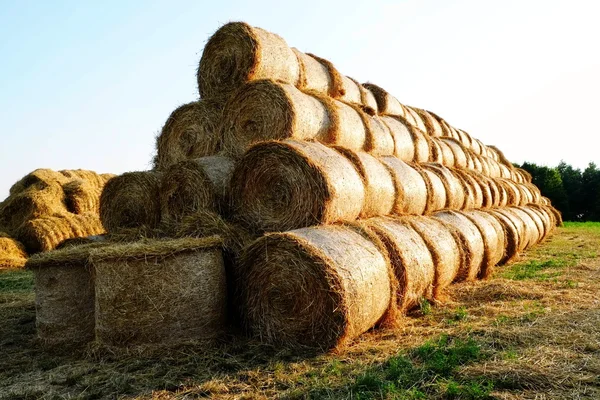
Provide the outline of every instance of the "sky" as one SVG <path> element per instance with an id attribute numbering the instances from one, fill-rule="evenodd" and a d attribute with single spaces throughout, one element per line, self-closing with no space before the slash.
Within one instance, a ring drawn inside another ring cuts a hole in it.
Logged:
<path id="1" fill-rule="evenodd" d="M 156 136 L 173 109 L 198 98 L 195 70 L 207 40 L 223 23 L 242 20 L 283 36 L 289 45 L 331 60 L 341 72 L 362 82 L 373 82 L 383 87 L 404 103 L 430 110 L 484 142 L 498 146 L 512 162 L 528 161 L 555 167 L 561 160 L 583 169 L 592 161 L 600 165 L 599 126 L 597 119 L 600 108 L 600 23 L 600 3 L 593 0 L 527 0 L 494 2 L 477 0 L 318 1 L 308 0 L 292 2 L 268 1 L 117 1 L 89 2 L 57 0 L 51 2 L 0 0 L 0 200 L 7 196 L 10 185 L 35 168 L 68 169 L 80 168 L 113 173 L 149 169 Z"/>

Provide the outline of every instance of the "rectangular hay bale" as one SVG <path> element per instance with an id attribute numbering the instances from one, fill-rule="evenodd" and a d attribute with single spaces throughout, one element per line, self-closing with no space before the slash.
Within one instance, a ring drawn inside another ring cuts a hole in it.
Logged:
<path id="1" fill-rule="evenodd" d="M 46 346 L 73 345 L 82 345 L 93 340 L 95 320 L 94 284 L 93 273 L 88 262 L 90 252 L 100 245 L 95 243 L 45 253 L 31 257 L 25 266 L 34 272 L 37 335 Z"/>
<path id="2" fill-rule="evenodd" d="M 90 258 L 96 274 L 96 339 L 101 343 L 117 346 L 148 344 L 169 344 L 189 340 L 216 338 L 223 332 L 226 318 L 226 282 L 220 237 L 215 236 L 201 239 L 189 238 L 170 240 L 158 240 L 114 245 L 94 252 Z"/>

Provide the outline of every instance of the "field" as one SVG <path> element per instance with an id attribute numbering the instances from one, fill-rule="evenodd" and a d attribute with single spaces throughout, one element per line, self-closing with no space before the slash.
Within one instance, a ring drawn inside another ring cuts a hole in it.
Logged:
<path id="1" fill-rule="evenodd" d="M 528 398 L 545 399 L 600 398 L 600 223 L 565 223 L 552 237 L 523 256 L 519 262 L 498 269 L 489 281 L 453 285 L 448 302 L 440 306 L 422 302 L 420 309 L 404 319 L 397 329 L 377 330 L 364 335 L 352 346 L 333 354 L 294 354 L 240 338 L 226 338 L 211 351 L 201 344 L 191 343 L 172 349 L 135 349 L 126 353 L 95 347 L 80 353 L 48 353 L 35 341 L 35 309 L 31 275 L 28 271 L 0 272 L 0 399 L 61 399 L 139 398 L 178 399 L 205 397 L 229 399 L 278 398 L 426 399 L 433 398 L 469 399 L 517 399 Z"/>

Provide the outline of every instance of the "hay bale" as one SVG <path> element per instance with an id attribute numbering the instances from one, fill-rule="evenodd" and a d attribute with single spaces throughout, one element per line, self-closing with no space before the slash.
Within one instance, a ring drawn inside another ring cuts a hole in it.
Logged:
<path id="1" fill-rule="evenodd" d="M 376 325 L 384 316 L 390 305 L 392 294 L 388 261 L 380 248 L 353 228 L 340 226 L 319 226 L 281 233 L 268 234 L 255 242 L 245 251 L 241 267 L 244 284 L 243 294 L 246 326 L 251 333 L 264 341 L 289 346 L 306 346 L 327 349 L 341 346 Z"/>
<path id="2" fill-rule="evenodd" d="M 365 225 L 375 233 L 386 247 L 395 276 L 397 282 L 396 287 L 396 306 L 399 312 L 407 311 L 418 306 L 423 298 L 433 300 L 433 288 L 435 268 L 432 256 L 423 238 L 408 224 L 404 222 L 399 218 L 391 218 L 374 218 L 364 221 Z"/>
<path id="3" fill-rule="evenodd" d="M 380 119 L 388 128 L 394 141 L 394 150 L 393 155 L 405 162 L 413 162 L 415 159 L 417 150 L 415 141 L 413 139 L 413 134 L 408 126 L 403 122 L 400 119 L 389 116 L 381 116 Z"/>
<path id="4" fill-rule="evenodd" d="M 504 182 L 503 182 L 498 178 L 491 178 L 491 179 L 497 187 L 499 196 L 498 207 L 506 207 L 508 203 L 508 190 Z"/>
<path id="5" fill-rule="evenodd" d="M 440 138 L 440 140 L 444 142 L 450 149 L 452 152 L 454 161 L 453 166 L 460 168 L 467 168 L 467 155 L 466 150 L 463 146 L 458 140 L 451 138 Z"/>
<path id="6" fill-rule="evenodd" d="M 199 92 L 202 98 L 215 98 L 226 97 L 237 88 L 249 81 L 253 80 L 270 78 L 295 85 L 299 83 L 300 77 L 300 67 L 297 56 L 287 44 L 284 39 L 277 35 L 241 22 L 234 22 L 223 25 L 211 36 L 205 46 L 199 65 L 197 76 Z"/>
<path id="7" fill-rule="evenodd" d="M 509 207 L 515 209 L 515 211 L 519 210 L 523 213 L 527 214 L 534 223 L 537 229 L 538 234 L 535 242 L 536 244 L 542 241 L 546 236 L 549 232 L 546 231 L 546 225 L 542 217 L 530 207 L 526 206 L 522 206 L 518 207 Z"/>
<path id="8" fill-rule="evenodd" d="M 381 157 L 380 160 L 387 168 L 393 178 L 395 189 L 395 203 L 393 211 L 396 214 L 412 214 L 421 215 L 425 213 L 428 202 L 428 194 L 427 185 L 423 177 L 419 171 L 409 164 L 402 161 L 395 157 Z"/>
<path id="9" fill-rule="evenodd" d="M 443 129 L 441 125 L 436 118 L 431 115 L 431 113 L 426 110 L 414 107 L 412 108 L 419 116 L 424 123 L 426 128 L 426 132 L 432 137 L 440 137 L 444 135 Z"/>
<path id="10" fill-rule="evenodd" d="M 430 139 L 429 142 L 430 149 L 429 162 L 434 163 L 443 164 L 444 162 L 444 153 L 439 141 Z M 449 162 L 449 160 L 446 161 Z"/>
<path id="11" fill-rule="evenodd" d="M 540 240 L 541 241 L 545 240 L 551 233 L 556 226 L 556 222 L 553 215 L 544 208 L 536 204 L 530 204 L 521 208 L 525 211 L 534 215 L 542 224 L 543 234 Z"/>
<path id="12" fill-rule="evenodd" d="M 406 112 L 404 107 L 397 99 L 382 88 L 374 84 L 370 83 L 363 83 L 363 86 L 367 89 L 373 94 L 377 104 L 378 113 L 383 114 L 405 117 Z"/>
<path id="13" fill-rule="evenodd" d="M 324 143 L 338 145 L 356 150 L 365 149 L 369 133 L 364 121 L 370 117 L 361 110 L 331 98 L 314 94 L 303 93 L 292 85 L 279 83 L 269 80 L 252 81 L 239 89 L 229 100 L 224 108 L 221 134 L 224 141 L 223 150 L 228 154 L 235 157 L 240 155 L 254 143 L 265 140 L 293 138 L 303 140 L 314 139 Z"/>
<path id="14" fill-rule="evenodd" d="M 445 141 L 440 138 L 432 138 L 432 142 L 437 146 L 441 155 L 441 160 L 439 163 L 447 167 L 455 167 L 455 161 L 454 154 L 451 147 Z"/>
<path id="15" fill-rule="evenodd" d="M 234 219 L 254 231 L 282 231 L 320 224 L 355 220 L 360 214 L 363 208 L 365 196 L 364 184 L 360 175 L 351 162 L 335 150 L 316 142 L 288 140 L 280 142 L 267 142 L 255 145 L 245 154 L 234 170 L 230 184 L 230 209 Z"/>
<path id="16" fill-rule="evenodd" d="M 91 250 L 98 248 L 98 244 L 87 244 L 32 256 L 25 267 L 33 271 L 36 297 L 36 325 L 38 337 L 48 346 L 82 345 L 94 339 L 95 316 L 94 289 L 94 274 L 88 262 Z"/>
<path id="17" fill-rule="evenodd" d="M 427 128 L 424 121 L 423 120 L 414 108 L 410 106 L 404 106 L 404 107 L 408 114 L 412 115 L 412 120 L 414 121 L 414 125 L 413 126 L 426 134 L 427 134 Z"/>
<path id="18" fill-rule="evenodd" d="M 160 181 L 161 173 L 154 171 L 138 171 L 125 173 L 109 180 L 106 184 L 100 198 L 100 217 L 103 225 L 109 233 L 120 229 L 146 226 L 152 228 L 156 227 L 160 221 L 161 215 L 159 196 Z"/>
<path id="19" fill-rule="evenodd" d="M 501 226 L 504 233 L 505 241 L 505 246 L 503 256 L 499 262 L 499 266 L 510 263 L 518 258 L 523 250 L 524 237 L 524 231 L 522 231 L 522 221 L 518 221 L 514 216 L 508 216 L 502 213 L 498 212 L 498 209 L 492 209 L 488 210 L 480 210 L 496 219 Z"/>
<path id="20" fill-rule="evenodd" d="M 457 237 L 464 253 L 465 263 L 461 264 L 455 279 L 457 281 L 474 281 L 480 275 L 484 260 L 485 252 L 484 239 L 478 227 L 467 217 L 463 214 L 459 212 L 451 210 L 446 210 L 434 214 L 432 217 L 440 220 L 450 225 L 456 229 Z"/>
<path id="21" fill-rule="evenodd" d="M 32 254 L 51 250 L 55 248 L 66 239 L 91 236 L 104 233 L 104 229 L 98 216 L 93 213 L 86 213 L 79 215 L 67 213 L 63 215 L 51 217 L 44 217 L 26 221 L 18 230 L 16 236 L 24 245 L 28 253 Z"/>
<path id="22" fill-rule="evenodd" d="M 203 99 L 198 101 L 185 104 L 177 108 L 171 113 L 156 140 L 157 153 L 154 159 L 154 170 L 165 171 L 171 166 L 181 161 L 215 155 L 220 148 L 221 144 L 218 130 L 224 102 L 210 99 Z"/>
<path id="23" fill-rule="evenodd" d="M 466 195 L 462 209 L 465 210 L 482 208 L 484 204 L 483 193 L 480 185 L 474 176 L 474 172 L 462 169 L 455 168 L 450 171 L 460 180 Z"/>
<path id="24" fill-rule="evenodd" d="M 466 194 L 460 180 L 454 175 L 450 169 L 442 165 L 433 163 L 423 163 L 421 167 L 434 173 L 441 179 L 446 191 L 446 203 L 445 208 L 457 210 L 462 209 L 465 201 Z"/>
<path id="25" fill-rule="evenodd" d="M 374 216 L 390 215 L 393 212 L 397 197 L 396 192 L 396 183 L 388 167 L 381 161 L 369 154 L 364 152 L 355 152 L 351 150 L 343 148 L 336 148 L 344 157 L 351 161 L 363 180 L 365 194 L 363 206 L 359 218 L 368 218 Z"/>
<path id="26" fill-rule="evenodd" d="M 226 203 L 226 194 L 234 163 L 232 159 L 222 156 L 209 156 L 191 160 L 183 161 L 169 167 L 161 178 L 159 194 L 161 213 L 161 217 L 164 221 L 168 220 L 179 221 L 185 216 L 204 209 L 211 211 L 223 211 Z"/>
<path id="27" fill-rule="evenodd" d="M 107 241 L 107 235 L 101 234 L 103 235 L 95 235 L 84 237 L 70 238 L 63 241 L 56 246 L 55 250 L 59 250 L 68 248 L 81 246 L 83 245 L 99 243 Z"/>
<path id="28" fill-rule="evenodd" d="M 65 204 L 68 211 L 75 214 L 82 214 L 88 212 L 99 214 L 100 204 L 100 197 L 103 189 L 103 185 L 99 187 L 87 180 L 76 179 L 63 185 L 63 189 L 65 197 Z"/>
<path id="29" fill-rule="evenodd" d="M 529 236 L 529 240 L 528 244 L 525 249 L 527 249 L 537 244 L 541 239 L 543 235 L 543 223 L 539 220 L 535 218 L 530 214 L 526 212 L 520 207 L 507 207 L 506 211 L 512 212 L 520 217 L 523 221 L 525 225 L 526 231 Z"/>
<path id="30" fill-rule="evenodd" d="M 36 169 L 22 178 L 14 184 L 13 184 L 9 190 L 9 194 L 12 196 L 20 193 L 28 189 L 43 190 L 50 186 L 59 186 L 67 182 L 64 176 L 58 172 L 48 169 Z"/>
<path id="31" fill-rule="evenodd" d="M 503 164 L 499 164 L 500 172 L 500 177 L 507 179 L 511 179 L 512 176 L 510 167 L 507 166 Z"/>
<path id="32" fill-rule="evenodd" d="M 148 240 L 134 243 L 114 244 L 93 250 L 90 255 L 90 262 L 95 271 L 96 338 L 100 342 L 116 346 L 140 344 L 171 343 L 188 340 L 203 339 L 213 339 L 223 334 L 226 315 L 226 288 L 225 273 L 221 251 L 221 239 L 216 236 L 200 239 L 190 238 L 170 240 Z"/>
<path id="33" fill-rule="evenodd" d="M 3 226 L 10 234 L 15 235 L 20 226 L 32 219 L 65 214 L 67 211 L 64 200 L 64 193 L 62 187 L 56 183 L 49 183 L 51 184 L 29 185 L 25 189 L 17 191 L 0 204 L 0 226 Z"/>
<path id="34" fill-rule="evenodd" d="M 507 245 L 504 227 L 496 217 L 484 210 L 470 210 L 461 213 L 477 227 L 483 239 L 484 255 L 480 270 L 477 276 L 480 279 L 487 279 L 493 273 L 493 268 L 501 262 L 505 256 L 506 247 Z"/>
<path id="35" fill-rule="evenodd" d="M 513 210 L 508 208 L 497 208 L 492 210 L 497 214 L 501 214 L 510 220 L 515 227 L 518 234 L 519 243 L 518 244 L 518 253 L 521 253 L 534 244 L 536 240 L 534 236 L 538 234 L 537 228 L 532 220 L 528 216 L 524 221 L 522 213 L 521 216 Z"/>
<path id="36" fill-rule="evenodd" d="M 517 206 L 521 204 L 521 192 L 519 189 L 517 184 L 512 181 L 508 179 L 499 178 L 495 180 L 498 184 L 502 185 L 506 192 L 507 198 L 506 205 Z"/>
<path id="37" fill-rule="evenodd" d="M 436 173 L 429 169 L 415 166 L 415 168 L 422 176 L 426 185 L 428 194 L 425 214 L 429 214 L 444 209 L 447 203 L 447 197 L 446 188 L 440 177 Z"/>
<path id="38" fill-rule="evenodd" d="M 412 216 L 408 217 L 403 217 L 403 221 L 407 222 L 422 238 L 425 242 L 432 255 L 435 267 L 433 290 L 434 299 L 441 300 L 445 299 L 443 293 L 445 288 L 451 284 L 457 277 L 462 265 L 466 262 L 464 252 L 457 238 L 455 230 L 448 224 L 434 218 L 418 216 Z"/>
<path id="39" fill-rule="evenodd" d="M 27 260 L 27 254 L 23 245 L 19 242 L 11 237 L 6 233 L 0 231 L 0 270 L 5 269 L 11 269 L 22 268 L 25 264 Z"/>

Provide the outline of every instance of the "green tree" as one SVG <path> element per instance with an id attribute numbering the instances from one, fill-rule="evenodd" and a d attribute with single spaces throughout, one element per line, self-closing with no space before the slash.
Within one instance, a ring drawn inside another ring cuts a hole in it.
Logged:
<path id="1" fill-rule="evenodd" d="M 591 162 L 582 174 L 582 187 L 581 196 L 583 219 L 587 221 L 600 221 L 600 172 L 595 163 Z"/>
<path id="2" fill-rule="evenodd" d="M 575 169 L 570 165 L 563 161 L 561 161 L 557 167 L 557 169 L 560 173 L 567 198 L 567 205 L 563 211 L 563 218 L 566 220 L 579 220 L 583 216 L 582 199 L 582 174 L 579 169 Z"/>

